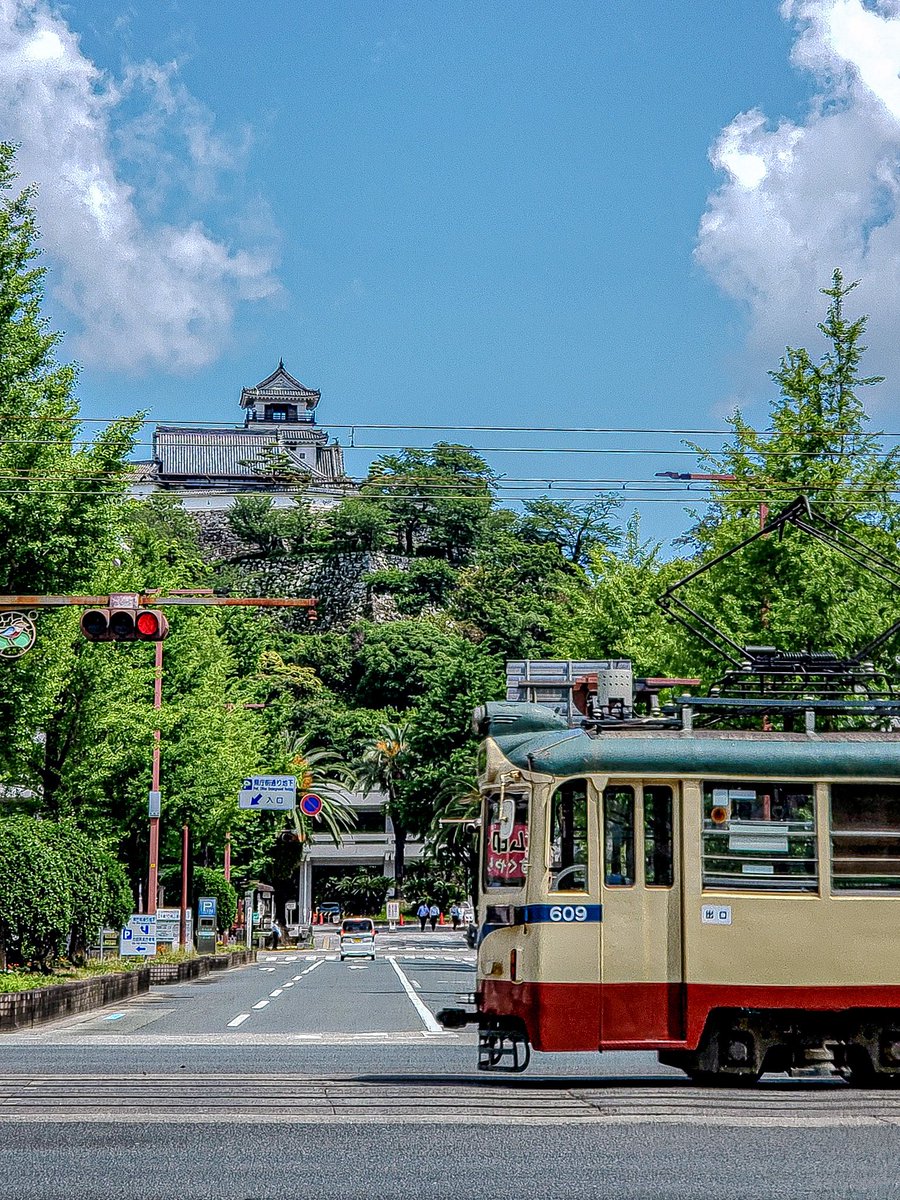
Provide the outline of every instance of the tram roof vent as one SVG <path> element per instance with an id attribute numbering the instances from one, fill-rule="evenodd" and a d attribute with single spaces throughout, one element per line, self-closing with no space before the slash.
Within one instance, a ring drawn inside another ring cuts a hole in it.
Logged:
<path id="1" fill-rule="evenodd" d="M 549 707 L 572 723 L 579 723 L 584 717 L 615 716 L 626 719 L 632 715 L 634 681 L 631 661 L 626 659 L 603 660 L 511 660 L 506 663 L 507 688 L 506 697 L 508 701 L 537 703 Z"/>

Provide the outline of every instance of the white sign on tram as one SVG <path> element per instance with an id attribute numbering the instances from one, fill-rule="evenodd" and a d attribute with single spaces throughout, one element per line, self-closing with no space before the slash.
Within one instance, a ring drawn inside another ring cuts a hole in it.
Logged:
<path id="1" fill-rule="evenodd" d="M 296 805 L 296 776 L 254 776 L 244 779 L 238 798 L 239 808 L 246 809 L 286 811 L 293 810 Z"/>

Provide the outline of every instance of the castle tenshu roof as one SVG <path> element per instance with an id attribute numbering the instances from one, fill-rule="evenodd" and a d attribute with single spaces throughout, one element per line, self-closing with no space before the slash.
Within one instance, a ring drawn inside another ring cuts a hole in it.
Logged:
<path id="1" fill-rule="evenodd" d="M 260 402 L 279 403 L 293 403 L 311 412 L 319 403 L 321 396 L 320 391 L 309 389 L 284 369 L 283 360 L 279 360 L 279 367 L 269 376 L 254 387 L 242 389 L 240 403 L 242 408 L 250 409 Z"/>
<path id="2" fill-rule="evenodd" d="M 325 485 L 344 480 L 343 450 L 338 443 L 330 443 L 327 434 L 316 427 L 313 412 L 320 399 L 320 392 L 307 388 L 286 371 L 281 360 L 277 369 L 255 387 L 242 389 L 240 403 L 247 412 L 244 427 L 200 428 L 157 425 L 153 435 L 153 466 L 151 478 L 157 482 L 184 487 L 210 483 L 256 482 L 259 486 L 272 477 L 266 460 L 271 454 L 284 455 L 292 468 L 308 476 L 311 484 Z M 285 417 L 282 405 L 296 405 L 296 416 Z M 269 404 L 279 406 L 278 417 L 267 417 Z"/>

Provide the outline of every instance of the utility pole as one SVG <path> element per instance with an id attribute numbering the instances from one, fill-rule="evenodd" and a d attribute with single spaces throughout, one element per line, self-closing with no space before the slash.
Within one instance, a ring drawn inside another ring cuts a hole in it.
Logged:
<path id="1" fill-rule="evenodd" d="M 151 792 L 149 802 L 149 857 L 148 880 L 147 913 L 153 915 L 157 911 L 160 804 L 160 773 L 161 731 L 158 723 L 154 733 L 152 760 Z M 157 713 L 162 709 L 163 642 L 155 642 L 154 707 Z"/>

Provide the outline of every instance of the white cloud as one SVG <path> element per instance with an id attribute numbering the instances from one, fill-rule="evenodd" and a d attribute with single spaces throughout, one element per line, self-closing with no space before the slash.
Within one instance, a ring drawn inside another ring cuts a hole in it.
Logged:
<path id="1" fill-rule="evenodd" d="M 752 347 L 773 362 L 786 343 L 813 345 L 815 321 L 820 320 L 825 302 L 816 289 L 828 285 L 833 267 L 840 266 L 848 279 L 862 279 L 853 310 L 870 312 L 868 368 L 886 373 L 900 396 L 900 341 L 896 330 L 900 293 L 900 0 L 885 0 L 872 6 L 860 0 L 785 0 L 781 11 L 797 30 L 792 62 L 813 74 L 819 89 L 804 120 L 771 122 L 758 109 L 740 114 L 723 130 L 710 152 L 711 161 L 727 178 L 710 197 L 700 227 L 696 257 L 722 290 L 748 306 Z"/>
<path id="2" fill-rule="evenodd" d="M 127 68 L 118 82 L 102 72 L 82 53 L 77 36 L 43 0 L 0 0 L 0 128 L 5 138 L 21 143 L 16 163 L 21 183 L 38 183 L 37 212 L 43 243 L 51 261 L 50 287 L 78 324 L 74 350 L 83 361 L 116 369 L 186 371 L 199 369 L 214 359 L 227 338 L 238 302 L 259 300 L 277 293 L 272 246 L 233 248 L 203 226 L 200 208 L 225 170 L 238 167 L 248 144 L 245 130 L 233 146 L 214 132 L 212 115 L 180 83 L 176 66 L 147 63 Z M 160 217 L 178 207 L 178 216 Z"/>

